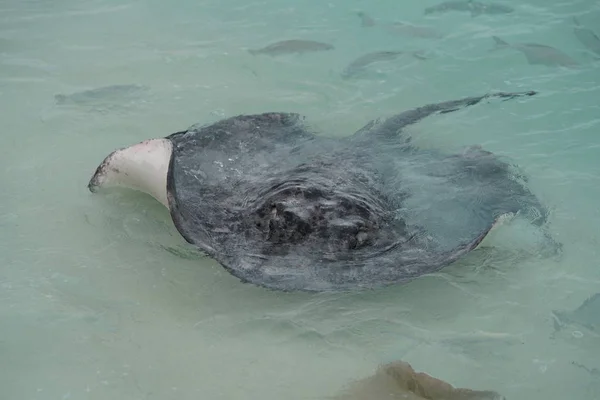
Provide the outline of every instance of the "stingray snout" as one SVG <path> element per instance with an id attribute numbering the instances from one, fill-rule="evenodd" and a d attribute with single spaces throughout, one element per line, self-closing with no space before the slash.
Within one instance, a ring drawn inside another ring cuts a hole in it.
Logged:
<path id="1" fill-rule="evenodd" d="M 104 183 L 106 179 L 107 173 L 107 169 L 110 164 L 112 158 L 116 151 L 114 151 L 104 158 L 104 159 L 98 166 L 89 181 L 87 186 L 91 193 L 96 193 L 99 189 Z"/>
<path id="2" fill-rule="evenodd" d="M 97 168 L 94 174 L 88 183 L 88 189 L 94 193 L 100 188 L 119 186 L 147 193 L 169 208 L 167 196 L 167 177 L 172 150 L 171 141 L 165 138 L 151 139 L 123 148 L 114 151 L 107 156 Z"/>

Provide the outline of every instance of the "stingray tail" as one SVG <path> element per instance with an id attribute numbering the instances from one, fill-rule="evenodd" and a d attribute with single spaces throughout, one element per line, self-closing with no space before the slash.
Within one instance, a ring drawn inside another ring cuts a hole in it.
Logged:
<path id="1" fill-rule="evenodd" d="M 520 97 L 536 95 L 539 92 L 533 91 L 527 91 L 525 92 L 499 92 L 487 94 L 482 96 L 474 97 L 451 101 L 434 105 L 437 109 L 436 111 L 441 114 L 458 111 L 460 109 L 480 103 L 482 100 L 492 98 L 499 98 L 505 101 Z"/>
<path id="2" fill-rule="evenodd" d="M 503 92 L 489 93 L 484 95 L 437 103 L 430 104 L 403 112 L 388 118 L 380 124 L 376 124 L 372 121 L 357 131 L 354 135 L 359 136 L 373 134 L 384 137 L 394 137 L 400 135 L 404 128 L 414 124 L 434 114 L 443 114 L 457 111 L 467 107 L 475 105 L 486 99 L 493 98 L 499 98 L 505 101 L 520 97 L 537 95 L 537 91 L 526 91 L 524 92 Z"/>

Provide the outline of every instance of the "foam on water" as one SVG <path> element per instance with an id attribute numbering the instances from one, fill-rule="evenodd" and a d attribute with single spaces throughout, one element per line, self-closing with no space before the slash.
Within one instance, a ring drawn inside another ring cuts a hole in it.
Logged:
<path id="1" fill-rule="evenodd" d="M 0 184 L 0 399 L 282 399 L 322 399 L 337 392 L 348 382 L 371 374 L 378 363 L 400 359 L 456 386 L 497 390 L 511 400 L 600 398 L 600 379 L 589 371 L 600 369 L 600 341 L 594 334 L 574 325 L 555 333 L 551 310 L 571 310 L 600 289 L 600 208 L 600 64 L 593 62 L 572 32 L 571 17 L 599 33 L 600 4 L 594 0 L 505 2 L 515 8 L 514 14 L 471 17 L 465 12 L 423 16 L 423 9 L 437 1 L 333 1 L 327 2 L 146 0 L 119 2 L 110 0 L 41 2 L 32 0 L 0 3 Z M 473 143 L 513 159 L 528 173 L 533 190 L 553 209 L 549 227 L 565 247 L 559 259 L 530 257 L 526 231 L 512 223 L 487 242 L 496 249 L 485 249 L 439 273 L 403 286 L 356 294 L 282 294 L 240 283 L 211 260 L 194 254 L 177 234 L 165 209 L 147 195 L 118 191 L 92 196 L 85 185 L 99 162 L 113 149 L 235 114 L 269 111 L 291 111 L 305 114 L 316 127 L 329 134 L 346 135 L 374 117 L 428 103 L 484 93 L 491 90 L 537 90 L 541 94 L 525 101 L 483 104 L 461 112 L 432 118 L 411 128 L 418 145 L 454 149 Z M 387 50 L 425 51 L 428 57 L 363 79 L 345 80 L 339 75 L 345 66 L 363 53 Z M 518 50 L 491 51 L 493 34 L 511 43 L 534 42 L 558 47 L 582 64 L 571 69 L 529 65 Z M 150 91 L 124 99 L 108 97 L 101 102 L 58 106 L 53 97 L 108 85 L 147 85 Z M 275 57 L 250 55 L 247 50 L 294 37 L 334 44 L 334 51 Z M 410 38 L 376 27 L 362 28 L 356 13 L 361 9 L 379 20 L 396 20 L 434 27 L 446 35 L 441 39 Z"/>

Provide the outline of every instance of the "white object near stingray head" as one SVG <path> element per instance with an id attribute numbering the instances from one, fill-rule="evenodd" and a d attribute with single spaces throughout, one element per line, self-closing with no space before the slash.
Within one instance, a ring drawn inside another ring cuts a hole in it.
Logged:
<path id="1" fill-rule="evenodd" d="M 169 209 L 167 194 L 167 177 L 172 151 L 172 142 L 165 138 L 146 140 L 137 144 L 117 150 L 108 155 L 98 167 L 89 182 L 88 187 L 90 191 L 95 192 L 100 188 L 111 187 L 124 187 L 140 191 L 149 194 Z"/>

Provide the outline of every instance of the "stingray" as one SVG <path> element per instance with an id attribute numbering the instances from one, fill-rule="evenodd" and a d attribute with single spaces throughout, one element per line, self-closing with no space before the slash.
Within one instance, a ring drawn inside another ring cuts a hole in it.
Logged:
<path id="1" fill-rule="evenodd" d="M 124 186 L 148 193 L 168 208 L 175 227 L 185 240 L 215 260 L 240 281 L 282 291 L 348 291 L 403 283 L 440 270 L 475 249 L 504 215 L 521 215 L 537 227 L 547 220 L 547 209 L 527 187 L 512 165 L 478 146 L 470 146 L 455 154 L 418 148 L 412 144 L 406 128 L 431 115 L 452 112 L 490 98 L 510 99 L 533 95 L 537 92 L 497 93 L 426 105 L 380 120 L 373 120 L 354 133 L 346 136 L 317 134 L 300 114 L 279 112 L 235 116 L 207 125 L 195 125 L 162 138 L 155 138 L 111 152 L 97 168 L 88 185 L 92 193 L 103 187 Z"/>
<path id="2" fill-rule="evenodd" d="M 562 66 L 567 67 L 572 67 L 578 65 L 578 62 L 573 59 L 562 51 L 550 46 L 534 43 L 524 43 L 510 44 L 498 37 L 492 36 L 496 46 L 491 50 L 494 51 L 500 49 L 511 48 L 515 49 L 523 53 L 530 65 Z"/>

